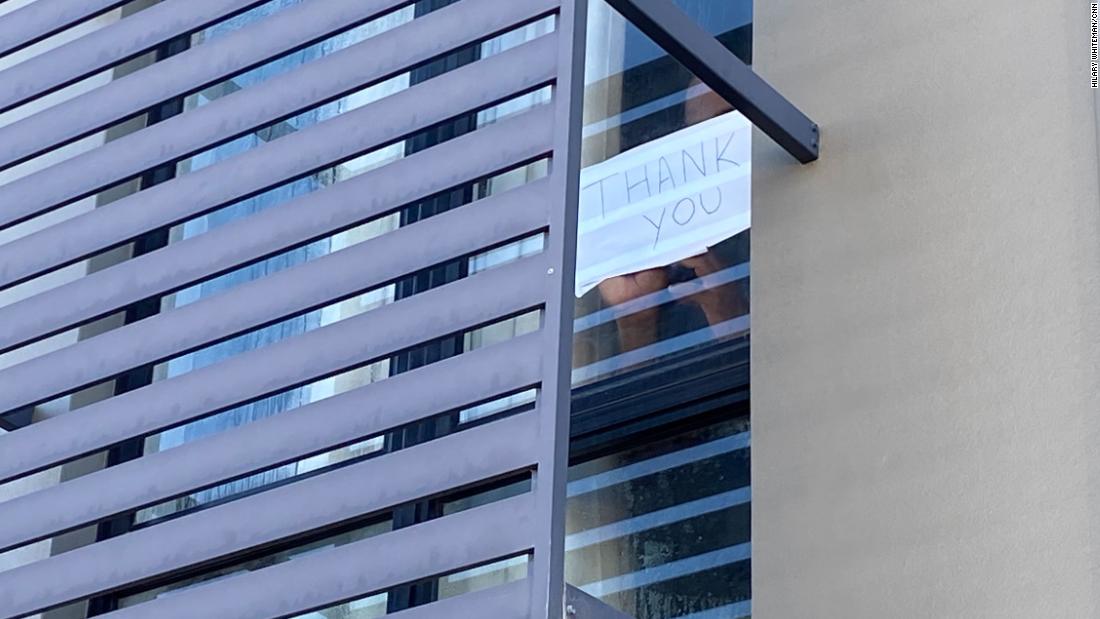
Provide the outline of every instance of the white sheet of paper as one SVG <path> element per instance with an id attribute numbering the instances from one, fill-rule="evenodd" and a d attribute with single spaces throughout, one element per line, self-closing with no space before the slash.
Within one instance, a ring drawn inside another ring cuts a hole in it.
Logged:
<path id="1" fill-rule="evenodd" d="M 740 112 L 730 112 L 630 150 L 608 160 L 581 170 L 576 289 L 578 298 L 607 278 L 665 265 L 706 252 L 708 248 L 751 227 L 751 125 Z"/>

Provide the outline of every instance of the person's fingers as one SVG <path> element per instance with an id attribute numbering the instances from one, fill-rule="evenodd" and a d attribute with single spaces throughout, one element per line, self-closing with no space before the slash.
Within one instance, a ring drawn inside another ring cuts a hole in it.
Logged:
<path id="1" fill-rule="evenodd" d="M 667 271 L 663 268 L 659 268 L 638 272 L 635 276 L 635 281 L 640 288 L 655 291 L 668 285 L 668 278 Z"/>
<path id="2" fill-rule="evenodd" d="M 641 271 L 636 273 L 619 276 L 609 278 L 598 284 L 598 288 L 605 301 L 612 304 L 618 304 L 661 289 L 668 286 L 668 277 L 663 267 Z"/>
<path id="3" fill-rule="evenodd" d="M 706 252 L 699 255 L 684 259 L 680 263 L 693 270 L 698 278 L 718 271 L 725 267 L 720 259 L 712 249 Z"/>

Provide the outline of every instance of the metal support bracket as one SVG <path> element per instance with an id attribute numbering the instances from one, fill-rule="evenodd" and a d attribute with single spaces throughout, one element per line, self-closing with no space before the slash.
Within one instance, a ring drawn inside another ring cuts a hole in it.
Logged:
<path id="1" fill-rule="evenodd" d="M 819 158 L 819 131 L 818 126 L 698 24 L 669 0 L 607 0 L 608 3 L 718 94 L 740 111 L 747 118 L 804 165 Z"/>
<path id="2" fill-rule="evenodd" d="M 610 607 L 598 599 L 593 597 L 573 586 L 567 586 L 565 597 L 565 608 L 564 619 L 632 619 L 631 617 Z"/>

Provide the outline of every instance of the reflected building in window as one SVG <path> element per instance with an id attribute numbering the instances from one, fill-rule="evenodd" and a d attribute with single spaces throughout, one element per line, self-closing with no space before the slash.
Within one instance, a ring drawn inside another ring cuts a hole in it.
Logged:
<path id="1" fill-rule="evenodd" d="M 574 453 L 568 493 L 567 580 L 589 594 L 637 619 L 732 619 L 751 615 L 750 509 L 748 391 L 751 128 L 740 115 L 652 41 L 601 0 L 589 5 L 574 360 Z M 744 61 L 751 62 L 752 1 L 679 0 L 675 2 Z"/>

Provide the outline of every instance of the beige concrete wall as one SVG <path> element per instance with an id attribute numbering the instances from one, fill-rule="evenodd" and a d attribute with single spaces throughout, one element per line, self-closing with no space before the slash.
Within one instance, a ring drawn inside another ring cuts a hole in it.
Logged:
<path id="1" fill-rule="evenodd" d="M 766 0 L 756 3 L 756 68 L 823 125 L 824 158 L 807 168 L 794 165 L 764 138 L 756 140 L 753 249 L 753 551 L 755 619 L 967 618 L 1089 619 L 1100 616 L 1096 543 L 1100 397 L 1100 207 L 1095 100 L 1089 85 L 1089 13 L 1084 0 L 928 0 L 923 2 Z"/>

